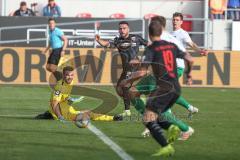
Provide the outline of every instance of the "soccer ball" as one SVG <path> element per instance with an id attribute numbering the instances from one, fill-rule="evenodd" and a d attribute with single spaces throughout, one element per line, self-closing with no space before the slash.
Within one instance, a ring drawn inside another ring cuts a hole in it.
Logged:
<path id="1" fill-rule="evenodd" d="M 89 125 L 90 121 L 90 117 L 89 117 L 88 113 L 80 113 L 76 116 L 75 125 L 80 128 L 85 128 Z"/>

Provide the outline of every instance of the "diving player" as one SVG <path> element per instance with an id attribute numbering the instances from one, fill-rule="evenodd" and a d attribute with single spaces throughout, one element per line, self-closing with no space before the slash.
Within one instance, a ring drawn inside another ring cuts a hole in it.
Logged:
<path id="1" fill-rule="evenodd" d="M 110 121 L 115 121 L 122 120 L 122 116 L 112 116 L 95 113 L 92 112 L 88 110 L 82 111 L 78 111 L 76 110 L 71 106 L 73 103 L 81 101 L 84 97 L 77 98 L 73 98 L 70 96 L 72 89 L 73 85 L 74 71 L 73 67 L 67 66 L 63 68 L 63 79 L 59 80 L 55 86 L 51 94 L 49 111 L 44 113 L 37 116 L 36 119 L 54 119 L 62 121 L 75 121 L 76 117 L 79 113 L 88 113 L 90 117 L 91 120 Z"/>

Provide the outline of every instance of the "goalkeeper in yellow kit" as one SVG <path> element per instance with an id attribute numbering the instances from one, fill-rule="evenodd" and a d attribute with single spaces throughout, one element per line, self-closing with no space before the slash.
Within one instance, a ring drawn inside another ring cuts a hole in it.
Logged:
<path id="1" fill-rule="evenodd" d="M 78 98 L 74 98 L 70 97 L 71 91 L 72 91 L 74 74 L 74 70 L 71 66 L 67 66 L 63 68 L 63 79 L 58 81 L 54 88 L 54 89 L 51 94 L 49 111 L 46 112 L 35 117 L 37 119 L 54 119 L 62 121 L 68 120 L 66 121 L 75 121 L 76 117 L 79 113 L 85 113 L 89 114 L 91 120 L 110 121 L 117 121 L 122 120 L 122 117 L 118 116 L 112 116 L 94 113 L 88 110 L 80 111 L 75 110 L 71 105 L 76 102 L 80 102 L 84 97 L 82 96 Z"/>

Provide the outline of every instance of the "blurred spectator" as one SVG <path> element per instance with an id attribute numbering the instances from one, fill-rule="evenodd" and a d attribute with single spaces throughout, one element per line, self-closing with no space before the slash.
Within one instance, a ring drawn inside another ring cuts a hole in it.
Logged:
<path id="1" fill-rule="evenodd" d="M 30 4 L 32 11 L 35 13 L 36 17 L 38 13 L 39 13 L 37 9 L 37 7 L 38 3 L 31 3 L 31 6 Z"/>
<path id="2" fill-rule="evenodd" d="M 20 4 L 20 8 L 13 13 L 13 16 L 35 16 L 35 14 L 31 9 L 27 8 L 27 3 L 24 1 L 23 0 Z"/>
<path id="3" fill-rule="evenodd" d="M 240 0 L 228 0 L 228 10 L 227 15 L 228 19 L 236 20 L 240 20 Z M 235 10 L 232 10 L 233 9 Z M 239 10 L 236 10 L 237 9 Z"/>
<path id="4" fill-rule="evenodd" d="M 228 8 L 239 8 L 240 6 L 240 0 L 228 0 Z"/>
<path id="5" fill-rule="evenodd" d="M 214 19 L 224 19 L 224 12 L 226 11 L 227 7 L 228 0 L 210 0 L 209 3 L 211 14 L 211 18 Z"/>
<path id="6" fill-rule="evenodd" d="M 54 0 L 48 0 L 48 5 L 46 5 L 43 9 L 43 16 L 54 17 L 61 17 L 61 11 L 60 7 L 56 4 Z"/>

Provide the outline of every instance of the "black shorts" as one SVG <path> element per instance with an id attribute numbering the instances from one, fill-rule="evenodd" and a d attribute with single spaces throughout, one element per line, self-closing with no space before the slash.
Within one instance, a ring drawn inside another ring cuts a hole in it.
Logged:
<path id="1" fill-rule="evenodd" d="M 58 49 L 53 49 L 48 59 L 47 64 L 51 64 L 58 65 L 59 61 L 61 57 L 61 54 L 62 48 L 56 48 Z"/>
<path id="2" fill-rule="evenodd" d="M 152 93 L 150 97 L 148 99 L 147 104 L 147 108 L 154 112 L 158 114 L 160 114 L 164 112 L 173 106 L 178 98 L 180 94 L 181 93 L 176 92 L 175 88 L 168 92 L 162 93 L 161 89 L 157 89 L 156 91 Z"/>

